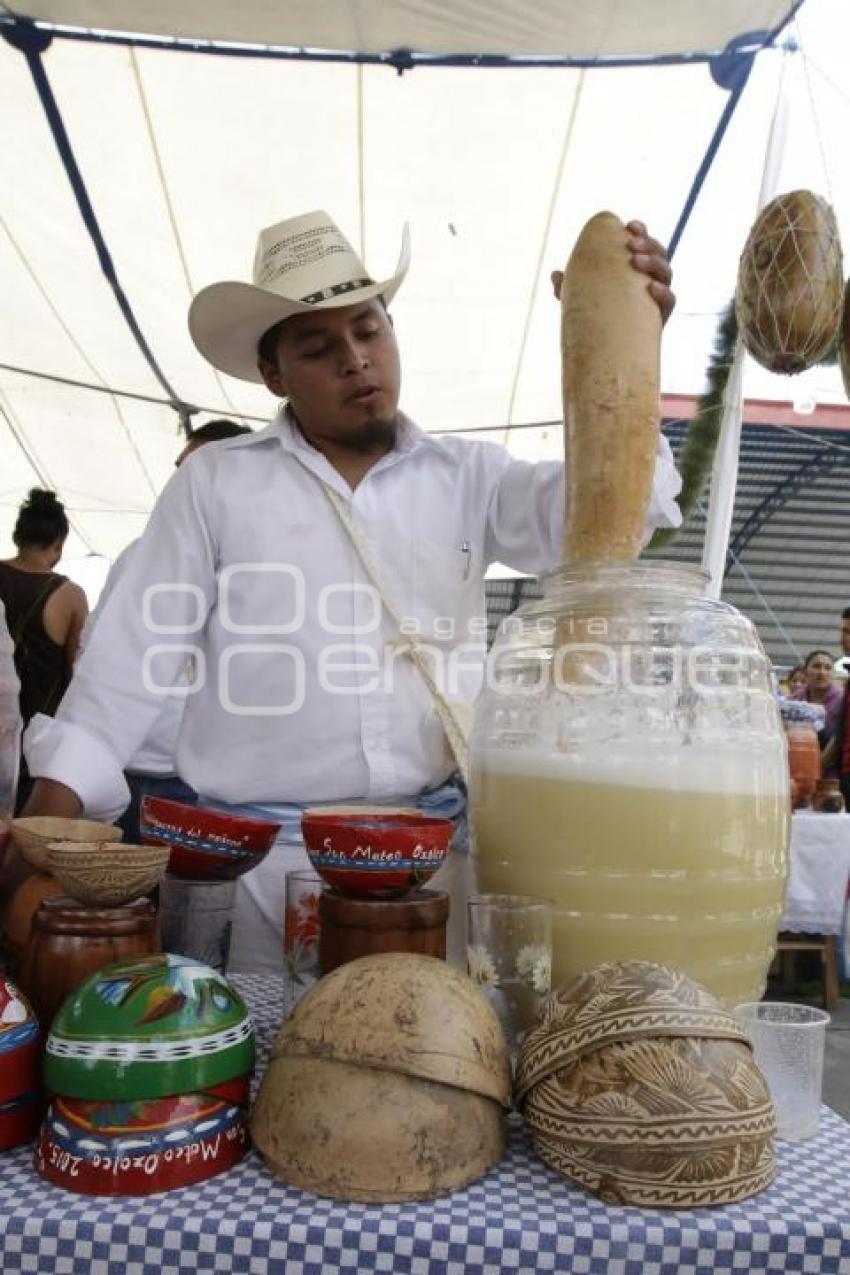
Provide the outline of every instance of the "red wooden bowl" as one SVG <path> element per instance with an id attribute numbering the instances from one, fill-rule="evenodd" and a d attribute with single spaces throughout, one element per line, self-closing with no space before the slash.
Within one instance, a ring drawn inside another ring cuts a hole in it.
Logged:
<path id="1" fill-rule="evenodd" d="M 148 844 L 167 844 L 172 848 L 167 872 L 182 879 L 209 881 L 234 879 L 258 865 L 269 851 L 280 828 L 280 824 L 269 821 L 227 814 L 220 811 L 147 795 L 141 801 L 140 826 L 142 840 Z"/>
<path id="2" fill-rule="evenodd" d="M 326 807 L 307 809 L 302 816 L 302 833 L 309 858 L 314 868 L 328 885 L 340 893 L 357 898 L 392 898 L 399 897 L 425 884 L 444 862 L 453 830 L 453 821 L 428 815 L 410 808 L 364 807 Z"/>
<path id="3" fill-rule="evenodd" d="M 131 1102 L 102 1102 L 54 1097 L 43 1122 L 35 1157 L 35 1169 L 46 1180 L 69 1191 L 96 1196 L 145 1195 L 196 1184 L 222 1172 L 239 1162 L 249 1149 L 246 1108 L 206 1094 L 191 1093 L 180 1096 Z"/>

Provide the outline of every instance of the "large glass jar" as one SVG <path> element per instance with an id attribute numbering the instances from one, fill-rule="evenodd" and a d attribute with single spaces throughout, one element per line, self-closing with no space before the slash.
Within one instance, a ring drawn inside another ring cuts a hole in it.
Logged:
<path id="1" fill-rule="evenodd" d="M 752 624 L 731 606 L 705 597 L 706 575 L 696 568 L 653 561 L 562 569 L 544 580 L 544 599 L 525 605 L 503 622 L 488 659 L 486 685 L 479 700 L 471 745 L 471 806 L 480 889 L 547 896 L 555 899 L 553 986 L 605 960 L 646 959 L 665 963 L 688 972 L 728 1005 L 761 997 L 783 902 L 789 830 L 788 761 L 768 661 Z"/>

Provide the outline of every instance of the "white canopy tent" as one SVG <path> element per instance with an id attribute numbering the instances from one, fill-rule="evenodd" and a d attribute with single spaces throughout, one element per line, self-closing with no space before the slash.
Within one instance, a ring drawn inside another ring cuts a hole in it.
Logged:
<path id="1" fill-rule="evenodd" d="M 30 0 L 22 9 L 54 37 L 40 56 L 0 43 L 0 263 L 4 300 L 0 315 L 0 552 L 7 552 L 16 507 L 31 484 L 56 487 L 73 521 L 66 559 L 95 554 L 111 558 L 141 529 L 179 449 L 180 405 L 198 409 L 195 426 L 212 414 L 266 420 L 275 406 L 265 391 L 214 373 L 191 346 L 184 317 L 192 294 L 214 279 L 249 278 L 257 229 L 308 207 L 327 207 L 359 247 L 375 276 L 392 269 L 404 220 L 412 224 L 413 268 L 393 307 L 404 358 L 404 407 L 428 430 L 481 430 L 527 457 L 559 454 L 557 313 L 547 276 L 564 261 L 581 223 L 601 207 L 645 219 L 659 239 L 669 239 L 729 95 L 712 81 L 705 59 L 742 32 L 777 32 L 794 8 L 793 0 L 607 0 L 603 3 L 441 4 L 247 2 L 240 6 L 98 0 Z M 850 172 L 842 164 L 849 102 L 831 66 L 838 33 L 850 38 L 844 0 L 810 0 L 777 39 L 796 38 L 805 53 L 760 52 L 681 241 L 675 264 L 679 307 L 664 339 L 664 384 L 671 392 L 699 391 L 718 312 L 732 294 L 739 252 L 755 210 L 763 150 L 781 78 L 793 100 L 785 186 L 810 185 L 833 199 L 850 243 Z M 51 93 L 93 217 L 129 310 L 152 356 L 148 361 L 117 303 L 51 132 L 37 75 Z M 799 400 L 839 401 L 838 374 L 817 368 L 792 385 Z M 748 369 L 745 393 L 789 398 L 788 383 Z M 191 52 L 164 39 L 240 41 L 241 50 Z M 552 63 L 566 53 L 588 65 L 468 65 L 513 56 Z M 448 53 L 461 65 L 418 65 L 401 76 L 387 62 L 430 62 Z M 338 52 L 351 47 L 375 60 L 360 62 Z M 124 43 L 129 13 L 140 41 Z"/>
<path id="2" fill-rule="evenodd" d="M 657 0 L 572 0 L 534 0 L 519 7 L 514 0 L 430 0 L 426 5 L 413 0 L 242 0 L 238 5 L 192 0 L 131 0 L 30 0 L 15 11 L 55 26 L 156 36 L 196 42 L 225 42 L 237 46 L 275 47 L 321 54 L 340 51 L 381 58 L 402 50 L 416 58 L 499 56 L 539 60 L 698 57 L 721 52 L 729 41 L 743 34 L 758 33 L 764 38 L 779 30 L 796 5 L 786 0 L 678 0 L 674 6 Z"/>

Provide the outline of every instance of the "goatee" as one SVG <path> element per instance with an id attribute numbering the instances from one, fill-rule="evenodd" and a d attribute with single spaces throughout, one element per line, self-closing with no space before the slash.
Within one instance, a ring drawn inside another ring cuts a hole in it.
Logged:
<path id="1" fill-rule="evenodd" d="M 391 450 L 395 443 L 396 429 L 396 420 L 389 421 L 383 420 L 373 420 L 368 422 L 358 430 L 356 434 L 349 436 L 342 445 L 354 452 L 365 455 L 381 449 Z"/>

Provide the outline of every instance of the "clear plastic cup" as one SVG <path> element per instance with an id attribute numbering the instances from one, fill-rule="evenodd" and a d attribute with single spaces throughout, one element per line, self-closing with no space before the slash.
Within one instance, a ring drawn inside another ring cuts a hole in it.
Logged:
<path id="1" fill-rule="evenodd" d="M 735 1014 L 753 1044 L 755 1060 L 767 1083 L 776 1108 L 778 1137 L 791 1142 L 800 1141 L 817 1134 L 822 1091 L 825 1032 L 831 1015 L 815 1007 L 779 1002 L 751 1002 L 737 1006 Z"/>

